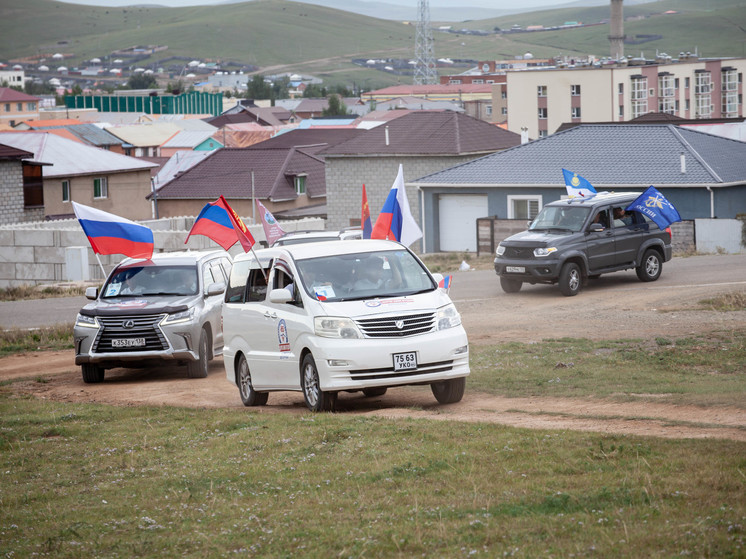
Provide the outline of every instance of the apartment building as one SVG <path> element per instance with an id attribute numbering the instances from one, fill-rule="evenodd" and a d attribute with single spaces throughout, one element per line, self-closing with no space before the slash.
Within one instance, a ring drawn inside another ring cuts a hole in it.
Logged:
<path id="1" fill-rule="evenodd" d="M 4 125 L 12 127 L 21 122 L 31 120 L 37 120 L 39 117 L 39 98 L 15 90 L 10 88 L 0 87 L 0 125 Z"/>
<path id="2" fill-rule="evenodd" d="M 664 113 L 690 119 L 735 118 L 744 116 L 743 101 L 743 76 L 746 71 L 746 58 L 717 59 L 707 60 L 689 56 L 673 60 L 669 58 L 653 62 L 633 58 L 625 65 L 554 69 L 541 69 L 507 73 L 506 99 L 507 103 L 508 129 L 518 133 L 526 129 L 530 138 L 534 139 L 553 134 L 562 123 L 628 121 L 648 113 Z"/>

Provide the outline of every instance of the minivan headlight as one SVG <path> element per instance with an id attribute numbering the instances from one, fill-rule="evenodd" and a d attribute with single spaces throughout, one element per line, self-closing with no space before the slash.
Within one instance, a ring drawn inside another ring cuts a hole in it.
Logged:
<path id="1" fill-rule="evenodd" d="M 184 322 L 191 320 L 194 314 L 194 308 L 189 308 L 191 309 L 170 314 L 163 320 L 163 324 L 173 324 L 177 323 Z"/>
<path id="2" fill-rule="evenodd" d="M 549 255 L 552 253 L 557 251 L 557 247 L 547 247 L 545 248 L 542 247 L 534 249 L 534 256 L 537 257 L 544 257 Z"/>
<path id="3" fill-rule="evenodd" d="M 354 321 L 348 318 L 340 317 L 330 317 L 325 316 L 314 318 L 314 329 L 317 336 L 329 338 L 358 339 L 363 337 Z"/>
<path id="4" fill-rule="evenodd" d="M 93 328 L 98 328 L 99 326 L 97 321 L 95 317 L 88 316 L 79 314 L 77 316 L 75 325 L 80 327 Z"/>
<path id="5" fill-rule="evenodd" d="M 499 244 L 496 250 L 496 255 L 499 256 L 503 255 L 505 251 L 505 247 L 501 244 Z"/>
<path id="6" fill-rule="evenodd" d="M 437 310 L 437 330 L 443 330 L 455 327 L 461 324 L 461 320 L 460 315 L 453 304 L 449 304 Z"/>

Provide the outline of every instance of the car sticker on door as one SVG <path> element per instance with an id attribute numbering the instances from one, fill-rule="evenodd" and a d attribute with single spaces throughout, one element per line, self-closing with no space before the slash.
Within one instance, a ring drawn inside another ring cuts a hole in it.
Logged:
<path id="1" fill-rule="evenodd" d="M 281 319 L 278 324 L 278 330 L 277 328 L 279 350 L 281 354 L 281 358 L 287 358 L 287 355 L 290 351 L 290 347 L 286 323 L 285 323 L 284 319 Z"/>

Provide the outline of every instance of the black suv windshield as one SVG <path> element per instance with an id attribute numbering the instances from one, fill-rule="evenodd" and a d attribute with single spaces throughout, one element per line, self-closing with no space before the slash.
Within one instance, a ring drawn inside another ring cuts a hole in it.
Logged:
<path id="1" fill-rule="evenodd" d="M 197 268 L 193 265 L 136 265 L 120 268 L 111 276 L 103 289 L 103 298 L 124 297 L 139 297 L 161 295 L 193 295 L 197 293 L 198 283 Z"/>
<path id="2" fill-rule="evenodd" d="M 529 226 L 529 230 L 535 231 L 548 230 L 556 230 L 562 232 L 579 232 L 582 228 L 590 212 L 590 208 L 581 206 L 573 206 L 568 203 L 567 205 L 555 206 L 545 206 Z"/>

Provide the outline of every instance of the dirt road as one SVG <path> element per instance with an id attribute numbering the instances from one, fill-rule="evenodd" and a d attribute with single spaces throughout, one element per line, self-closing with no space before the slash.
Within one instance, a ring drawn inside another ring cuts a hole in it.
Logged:
<path id="1" fill-rule="evenodd" d="M 519 294 L 509 296 L 500 292 L 498 287 L 454 296 L 472 345 L 514 340 L 523 342 L 562 337 L 609 339 L 656 337 L 674 338 L 719 331 L 742 331 L 746 326 L 746 311 L 722 312 L 701 309 L 698 301 L 723 293 L 746 290 L 746 281 L 690 285 L 640 284 L 632 273 L 600 278 L 577 297 L 563 298 L 554 289 L 544 286 L 527 287 Z M 392 389 L 383 397 L 368 399 L 359 394 L 341 394 L 338 405 L 340 413 L 397 418 L 405 417 L 492 423 L 531 428 L 563 429 L 676 438 L 723 438 L 746 442 L 746 410 L 734 408 L 704 408 L 648 402 L 621 403 L 608 401 L 547 398 L 507 398 L 472 392 L 468 390 L 462 402 L 447 406 L 437 405 L 428 387 L 408 387 Z M 173 367 L 145 371 L 118 369 L 107 371 L 105 383 L 95 385 L 84 385 L 72 351 L 19 355 L 0 359 L 0 380 L 18 379 L 9 386 L 14 391 L 52 400 L 101 403 L 117 405 L 168 405 L 204 408 L 242 408 L 237 388 L 226 380 L 221 358 L 214 359 L 207 379 L 186 379 L 183 368 Z M 301 393 L 272 393 L 266 407 L 250 409 L 256 413 L 307 414 Z"/>

